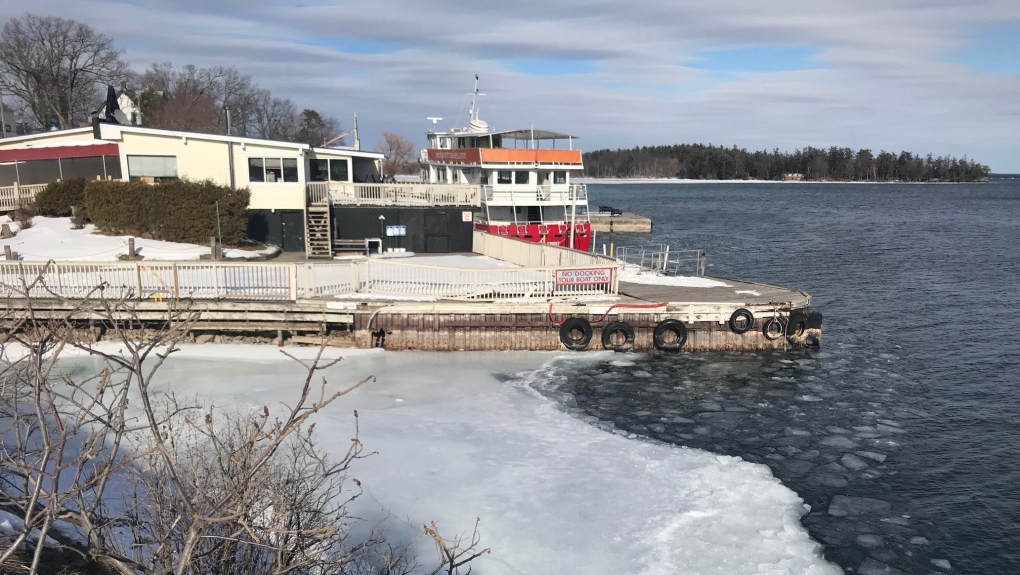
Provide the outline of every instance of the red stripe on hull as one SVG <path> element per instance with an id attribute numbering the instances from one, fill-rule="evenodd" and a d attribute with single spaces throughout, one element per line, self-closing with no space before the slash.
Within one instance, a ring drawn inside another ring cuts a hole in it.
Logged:
<path id="1" fill-rule="evenodd" d="M 475 229 L 488 232 L 495 235 L 505 236 L 536 243 L 543 243 L 570 248 L 571 225 L 565 224 L 497 224 L 482 222 L 475 223 Z M 591 231 L 589 223 L 585 222 L 573 225 L 573 249 L 586 252 L 591 249 Z"/>

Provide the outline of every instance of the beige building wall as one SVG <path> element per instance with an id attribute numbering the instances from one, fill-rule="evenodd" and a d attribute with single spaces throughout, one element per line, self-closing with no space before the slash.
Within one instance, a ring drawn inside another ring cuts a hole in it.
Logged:
<path id="1" fill-rule="evenodd" d="M 306 160 L 303 150 L 292 147 L 275 146 L 262 144 L 242 143 L 234 143 L 234 159 L 236 182 L 237 187 L 248 187 L 251 191 L 250 209 L 271 209 L 304 210 L 306 203 L 305 183 L 306 179 Z M 296 159 L 298 168 L 298 182 L 252 182 L 249 178 L 249 158 L 267 158 Z"/>
<path id="2" fill-rule="evenodd" d="M 0 149 L 23 149 L 42 145 L 49 146 L 71 144 L 79 142 L 96 143 L 91 128 L 76 129 L 38 133 L 25 136 L 11 136 L 9 132 L 7 138 L 0 139 Z"/>

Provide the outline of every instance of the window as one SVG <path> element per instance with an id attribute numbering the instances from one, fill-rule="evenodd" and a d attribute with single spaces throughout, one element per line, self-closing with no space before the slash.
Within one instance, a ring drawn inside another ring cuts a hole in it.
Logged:
<path id="1" fill-rule="evenodd" d="M 129 180 L 134 181 L 142 180 L 154 182 L 159 182 L 169 180 L 174 180 L 178 178 L 177 160 L 176 156 L 152 156 L 128 155 L 127 160 Z"/>
<path id="2" fill-rule="evenodd" d="M 298 182 L 298 160 L 295 158 L 248 158 L 249 182 Z"/>
<path id="3" fill-rule="evenodd" d="M 498 171 L 497 182 L 499 184 L 508 184 L 512 183 L 512 171 Z"/>
<path id="4" fill-rule="evenodd" d="M 566 184 L 566 171 L 553 171 L 553 184 Z"/>
<path id="5" fill-rule="evenodd" d="M 482 171 L 481 173 L 480 180 L 480 184 L 483 185 L 488 185 L 489 183 L 489 172 L 487 171 Z"/>
<path id="6" fill-rule="evenodd" d="M 529 172 L 525 171 L 515 171 L 515 184 L 529 184 Z"/>
<path id="7" fill-rule="evenodd" d="M 309 181 L 320 182 L 328 181 L 341 182 L 345 182 L 349 181 L 348 174 L 348 161 L 344 159 L 309 159 Z"/>

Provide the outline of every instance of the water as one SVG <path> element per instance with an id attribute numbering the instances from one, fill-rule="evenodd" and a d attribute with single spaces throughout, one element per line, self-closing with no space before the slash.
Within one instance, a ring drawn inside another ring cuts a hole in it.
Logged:
<path id="1" fill-rule="evenodd" d="M 848 571 L 862 573 L 1014 573 L 1020 566 L 1020 362 L 1015 334 L 1020 301 L 1020 181 L 993 182 L 981 185 L 703 184 L 589 185 L 590 204 L 615 206 L 654 218 L 655 232 L 649 235 L 601 235 L 596 243 L 669 243 L 677 249 L 707 248 L 711 275 L 741 278 L 802 289 L 813 295 L 813 307 L 825 313 L 822 350 L 793 354 L 734 354 L 628 355 L 597 362 L 565 360 L 548 366 L 536 386 L 571 412 L 618 433 L 714 451 L 765 464 L 813 508 L 802 521 L 830 559 Z"/>

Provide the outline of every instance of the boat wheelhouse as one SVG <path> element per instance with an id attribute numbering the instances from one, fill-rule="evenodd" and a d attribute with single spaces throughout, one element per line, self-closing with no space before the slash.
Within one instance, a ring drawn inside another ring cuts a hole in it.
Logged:
<path id="1" fill-rule="evenodd" d="M 581 151 L 573 149 L 574 136 L 532 128 L 501 131 L 491 131 L 486 123 L 478 118 L 477 83 L 468 128 L 455 128 L 445 132 L 433 130 L 427 134 L 427 148 L 422 150 L 420 161 L 422 181 L 431 184 L 454 184 L 479 186 L 481 209 L 474 222 L 475 228 L 494 234 L 589 251 L 592 241 L 588 212 L 586 186 L 572 182 L 572 178 L 583 170 Z"/>

